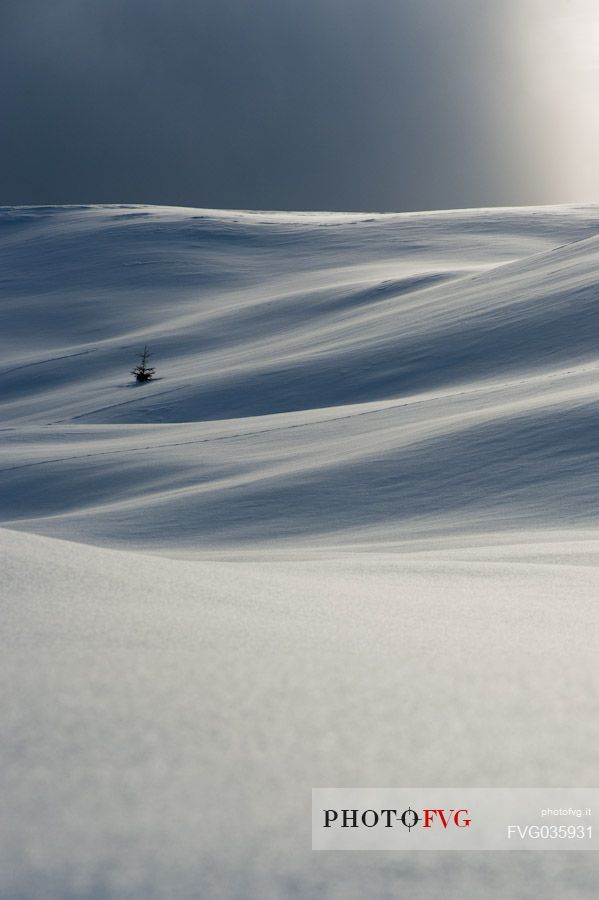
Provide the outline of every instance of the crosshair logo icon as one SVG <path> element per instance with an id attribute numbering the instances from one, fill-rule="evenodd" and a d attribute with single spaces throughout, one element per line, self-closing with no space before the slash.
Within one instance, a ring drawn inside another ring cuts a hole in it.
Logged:
<path id="1" fill-rule="evenodd" d="M 401 820 L 404 826 L 407 827 L 409 831 L 420 821 L 420 818 L 416 811 L 412 810 L 410 807 L 404 811 L 401 817 Z"/>

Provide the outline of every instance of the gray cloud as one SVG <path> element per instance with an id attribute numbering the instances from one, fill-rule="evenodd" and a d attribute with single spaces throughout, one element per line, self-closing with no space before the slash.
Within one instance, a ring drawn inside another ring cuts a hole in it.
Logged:
<path id="1" fill-rule="evenodd" d="M 510 54 L 512 0 L 280 0 L 51 0 L 3 0 L 0 9 L 0 73 L 5 89 L 0 104 L 6 135 L 0 150 L 0 203 L 152 202 L 215 207 L 394 210 L 546 201 L 543 179 L 522 148 L 522 110 L 514 112 L 519 76 Z"/>

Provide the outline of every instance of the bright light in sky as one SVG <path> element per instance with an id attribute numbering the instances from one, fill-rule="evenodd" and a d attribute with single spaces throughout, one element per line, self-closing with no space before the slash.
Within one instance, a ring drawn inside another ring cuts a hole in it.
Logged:
<path id="1" fill-rule="evenodd" d="M 595 0 L 527 0 L 520 9 L 524 19 L 521 32 L 523 42 L 520 48 L 524 65 L 523 89 L 528 99 L 526 105 L 531 116 L 530 129 L 540 134 L 544 143 L 540 165 L 562 201 L 599 201 L 599 2 Z M 526 141 L 526 123 L 522 123 Z"/>
<path id="2" fill-rule="evenodd" d="M 35 0 L 0 2 L 0 84 L 0 121 L 8 123 L 6 140 L 0 142 L 0 200 L 4 203 L 148 202 L 227 208 L 396 210 L 599 201 L 599 0 L 251 0 L 96 0 Z"/>

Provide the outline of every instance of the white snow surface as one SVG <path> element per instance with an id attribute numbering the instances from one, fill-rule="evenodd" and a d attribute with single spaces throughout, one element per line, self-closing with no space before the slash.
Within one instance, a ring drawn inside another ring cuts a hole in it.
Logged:
<path id="1" fill-rule="evenodd" d="M 310 852 L 310 789 L 327 786 L 593 786 L 598 784 L 599 410 L 599 210 L 595 205 L 396 214 L 255 213 L 123 205 L 3 209 L 0 213 L 0 551 L 2 562 L 0 897 L 4 900 L 274 900 L 280 898 L 592 898 L 599 878 L 596 854 L 331 854 Z M 153 351 L 157 378 L 143 386 L 128 373 L 144 343 Z"/>

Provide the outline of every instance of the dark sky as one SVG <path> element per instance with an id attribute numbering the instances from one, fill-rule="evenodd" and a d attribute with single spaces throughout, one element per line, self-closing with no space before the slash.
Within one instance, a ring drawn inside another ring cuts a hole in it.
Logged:
<path id="1" fill-rule="evenodd" d="M 0 115 L 4 132 L 0 147 L 0 203 L 146 202 L 209 207 L 277 209 L 402 210 L 560 201 L 542 159 L 542 134 L 530 124 L 514 8 L 530 0 L 0 0 Z"/>

